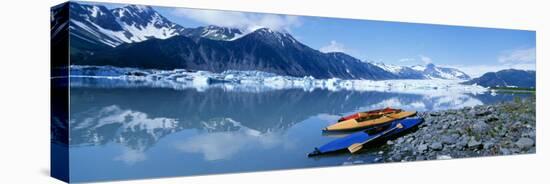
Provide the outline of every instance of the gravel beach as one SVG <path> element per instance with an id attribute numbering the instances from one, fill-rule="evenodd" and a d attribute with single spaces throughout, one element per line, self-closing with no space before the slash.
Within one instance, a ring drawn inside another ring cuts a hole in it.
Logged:
<path id="1" fill-rule="evenodd" d="M 535 96 L 522 99 L 518 98 L 514 100 L 491 105 L 483 105 L 459 109 L 431 112 L 418 112 L 419 116 L 425 119 L 424 123 L 414 130 L 397 138 L 389 139 L 378 148 L 364 150 L 375 155 L 374 162 L 396 162 L 422 160 L 433 160 L 472 157 L 523 154 L 536 153 L 536 113 Z M 343 165 L 364 163 L 360 155 L 354 155 L 354 162 L 347 162 Z"/>
<path id="2" fill-rule="evenodd" d="M 423 160 L 443 159 L 484 156 L 506 155 L 532 153 L 536 153 L 536 113 L 535 96 L 527 98 L 515 100 L 498 104 L 462 108 L 462 109 L 442 111 L 438 112 L 422 112 L 418 114 L 425 119 L 425 122 L 419 126 L 417 131 L 405 135 L 396 139 L 387 141 L 383 148 L 385 161 L 400 161 Z"/>

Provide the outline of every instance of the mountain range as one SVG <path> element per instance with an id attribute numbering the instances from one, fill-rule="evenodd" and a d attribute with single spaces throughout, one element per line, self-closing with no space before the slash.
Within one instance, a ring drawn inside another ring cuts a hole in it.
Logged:
<path id="1" fill-rule="evenodd" d="M 437 66 L 433 63 L 429 63 L 426 65 L 415 65 L 410 67 L 406 66 L 400 66 L 381 63 L 372 63 L 375 65 L 383 69 L 401 77 L 401 78 L 412 79 L 455 79 L 466 80 L 470 79 L 470 76 L 463 72 L 459 70 L 454 68 L 442 67 Z"/>
<path id="2" fill-rule="evenodd" d="M 509 87 L 532 88 L 536 87 L 536 71 L 530 71 L 511 69 L 507 69 L 505 70 L 501 70 L 497 72 L 489 72 L 477 78 L 464 82 L 462 84 L 475 84 L 480 85 L 486 87 Z"/>
<path id="3" fill-rule="evenodd" d="M 69 25 L 71 65 L 105 65 L 142 68 L 203 70 L 215 72 L 222 72 L 228 70 L 255 70 L 296 77 L 310 76 L 321 79 L 331 78 L 380 80 L 389 79 L 469 79 L 468 75 L 456 69 L 440 67 L 431 64 L 411 67 L 387 65 L 380 63 L 366 62 L 341 52 L 323 53 L 300 42 L 287 32 L 274 30 L 267 28 L 260 28 L 253 31 L 245 31 L 238 29 L 211 25 L 192 28 L 184 27 L 169 20 L 149 6 L 128 5 L 124 7 L 109 9 L 104 6 L 83 4 L 69 2 L 68 10 L 70 15 Z"/>

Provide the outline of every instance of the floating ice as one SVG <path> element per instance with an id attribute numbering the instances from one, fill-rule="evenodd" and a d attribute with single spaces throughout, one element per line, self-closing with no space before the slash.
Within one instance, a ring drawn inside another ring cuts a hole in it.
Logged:
<path id="1" fill-rule="evenodd" d="M 437 95 L 462 94 L 466 93 L 477 94 L 485 93 L 489 89 L 476 85 L 467 85 L 459 84 L 464 80 L 450 80 L 438 79 L 418 80 L 412 79 L 390 80 L 344 80 L 336 78 L 324 79 L 316 79 L 310 76 L 302 77 L 282 76 L 271 73 L 258 71 L 237 71 L 231 70 L 220 73 L 214 73 L 206 71 L 193 71 L 181 69 L 173 70 L 140 69 L 132 68 L 123 68 L 108 66 L 74 66 L 70 66 L 71 85 L 77 87 L 81 86 L 110 87 L 155 87 L 179 89 L 187 89 L 192 88 L 202 91 L 208 88 L 218 87 L 228 90 L 234 90 L 258 92 L 269 90 L 300 88 L 306 91 L 310 91 L 314 89 L 324 89 L 334 91 L 344 90 L 357 91 L 374 91 Z"/>

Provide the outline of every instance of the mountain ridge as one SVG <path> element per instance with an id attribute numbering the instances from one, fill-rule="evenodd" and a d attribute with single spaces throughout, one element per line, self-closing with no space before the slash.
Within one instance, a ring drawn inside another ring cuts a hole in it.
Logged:
<path id="1" fill-rule="evenodd" d="M 466 84 L 471 85 L 475 84 L 486 87 L 509 87 L 532 88 L 536 88 L 536 72 L 531 70 L 504 69 L 506 70 L 502 70 L 495 72 L 488 72 L 479 77 L 462 83 L 462 84 Z"/>
<path id="2" fill-rule="evenodd" d="M 186 28 L 171 21 L 164 17 L 149 6 L 131 5 L 109 10 L 105 6 L 81 4 L 71 2 L 71 19 L 70 23 L 71 45 L 71 57 L 75 65 L 109 65 L 123 67 L 154 68 L 159 69 L 178 69 L 205 70 L 215 72 L 222 72 L 226 70 L 256 70 L 297 77 L 310 76 L 318 78 L 367 79 L 377 80 L 394 79 L 422 79 L 433 78 L 454 79 L 451 74 L 441 75 L 441 67 L 434 67 L 433 74 L 428 76 L 408 67 L 401 69 L 405 72 L 397 73 L 375 64 L 363 61 L 343 53 L 323 53 L 304 44 L 295 39 L 290 33 L 275 31 L 268 28 L 259 28 L 253 31 L 249 32 L 234 28 L 211 25 L 192 28 Z"/>
<path id="3" fill-rule="evenodd" d="M 370 62 L 375 65 L 399 76 L 402 78 L 411 79 L 438 79 L 461 80 L 467 80 L 471 79 L 469 75 L 457 69 L 453 68 L 444 67 L 436 66 L 435 64 L 431 63 L 424 65 L 402 66 L 388 64 L 377 62 Z"/>

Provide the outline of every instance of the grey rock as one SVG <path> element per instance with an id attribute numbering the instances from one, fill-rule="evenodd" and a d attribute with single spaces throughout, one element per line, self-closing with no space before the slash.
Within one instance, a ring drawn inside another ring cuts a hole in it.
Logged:
<path id="1" fill-rule="evenodd" d="M 453 158 L 449 155 L 437 155 L 436 159 L 440 160 L 444 160 L 451 159 Z"/>
<path id="2" fill-rule="evenodd" d="M 524 149 L 529 148 L 533 146 L 534 146 L 535 142 L 535 141 L 531 140 L 533 139 L 522 137 L 524 138 L 521 138 L 514 144 L 521 149 Z"/>
<path id="3" fill-rule="evenodd" d="M 419 145 L 417 149 L 420 153 L 425 152 L 428 148 L 429 147 L 425 144 L 420 144 L 422 145 Z"/>
<path id="4" fill-rule="evenodd" d="M 430 140 L 432 137 L 432 135 L 430 134 L 425 134 L 421 137 L 425 140 Z"/>
<path id="5" fill-rule="evenodd" d="M 352 164 L 362 164 L 365 162 L 362 160 L 357 160 L 352 162 L 354 163 Z"/>
<path id="6" fill-rule="evenodd" d="M 532 130 L 534 131 L 529 131 L 531 132 L 527 133 L 527 137 L 532 138 L 534 139 L 536 136 L 536 131 Z"/>
<path id="7" fill-rule="evenodd" d="M 443 147 L 442 143 L 440 142 L 433 142 L 433 143 L 429 145 L 430 149 L 438 151 L 442 149 Z"/>
<path id="8" fill-rule="evenodd" d="M 476 149 L 480 147 L 482 144 L 482 143 L 474 139 L 471 139 L 468 143 L 468 148 Z"/>
<path id="9" fill-rule="evenodd" d="M 521 150 L 518 148 L 510 148 L 511 153 L 520 153 Z"/>
<path id="10" fill-rule="evenodd" d="M 503 155 L 507 155 L 511 154 L 511 151 L 509 149 L 505 148 L 501 148 L 500 151 L 501 154 Z"/>
<path id="11" fill-rule="evenodd" d="M 463 148 L 467 146 L 469 141 L 465 138 L 461 138 L 459 142 L 456 144 L 459 148 Z"/>
<path id="12" fill-rule="evenodd" d="M 493 147 L 495 143 L 491 141 L 488 141 L 483 143 L 483 147 L 484 149 L 488 149 Z"/>
<path id="13" fill-rule="evenodd" d="M 401 160 L 402 159 L 402 155 L 398 154 L 394 154 L 392 157 L 392 160 Z"/>
<path id="14" fill-rule="evenodd" d="M 478 134 L 487 132 L 490 128 L 490 126 L 486 123 L 483 121 L 479 121 L 475 122 L 472 126 L 472 130 L 473 132 Z"/>
<path id="15" fill-rule="evenodd" d="M 487 119 L 486 118 L 485 122 L 491 122 L 499 120 L 499 118 L 495 115 L 489 115 Z"/>
<path id="16" fill-rule="evenodd" d="M 457 140 L 454 138 L 450 136 L 446 135 L 443 135 L 441 139 L 442 143 L 448 145 L 455 144 Z"/>
<path id="17" fill-rule="evenodd" d="M 507 131 L 503 129 L 499 131 L 498 134 L 498 135 L 502 137 L 506 137 Z"/>
<path id="18" fill-rule="evenodd" d="M 396 144 L 401 144 L 406 140 L 402 137 L 401 137 L 396 140 Z"/>
<path id="19" fill-rule="evenodd" d="M 442 115 L 438 112 L 430 112 L 430 116 L 439 116 Z"/>
<path id="20" fill-rule="evenodd" d="M 481 110 L 483 111 L 476 112 L 475 115 L 478 116 L 485 116 L 491 114 L 491 111 L 485 110 Z"/>

